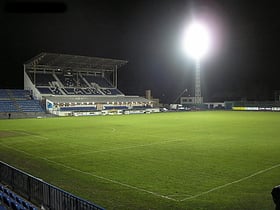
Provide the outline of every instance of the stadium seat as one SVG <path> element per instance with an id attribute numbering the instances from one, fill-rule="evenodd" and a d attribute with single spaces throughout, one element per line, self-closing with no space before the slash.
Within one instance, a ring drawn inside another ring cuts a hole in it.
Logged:
<path id="1" fill-rule="evenodd" d="M 9 192 L 10 199 L 11 197 L 14 201 L 16 198 L 16 197 L 14 193 L 10 191 Z"/>
<path id="2" fill-rule="evenodd" d="M 36 73 L 36 85 L 39 86 L 48 86 L 49 84 L 49 82 L 54 81 L 55 81 L 55 79 L 52 74 L 46 73 L 38 73 L 40 72 Z M 30 78 L 32 82 L 34 82 L 33 79 L 33 74 L 29 74 L 29 78 Z"/>
<path id="3" fill-rule="evenodd" d="M 14 210 L 21 210 L 22 208 L 21 207 L 16 201 L 12 200 L 11 201 L 11 208 Z"/>
<path id="4" fill-rule="evenodd" d="M 29 209 L 30 205 L 25 201 L 23 199 L 21 203 L 22 205 L 22 206 L 26 208 L 27 209 Z"/>
<path id="5" fill-rule="evenodd" d="M 17 204 L 17 209 L 23 210 L 28 209 L 29 209 L 30 205 L 26 202 L 21 199 L 20 197 L 16 196 L 16 200 L 13 201 Z"/>
<path id="6" fill-rule="evenodd" d="M 38 209 L 32 206 L 31 207 L 30 205 L 29 210 L 36 210 Z"/>
<path id="7" fill-rule="evenodd" d="M 18 202 L 18 203 L 22 205 L 23 200 L 18 196 L 17 195 L 15 200 Z"/>
<path id="8" fill-rule="evenodd" d="M 8 196 L 4 194 L 3 197 L 3 203 L 9 207 L 11 207 L 11 200 Z"/>
<path id="9" fill-rule="evenodd" d="M 0 204 L 0 210 L 7 210 L 5 207 Z"/>
<path id="10" fill-rule="evenodd" d="M 4 90 L 6 91 L 0 89 L 0 112 L 12 113 L 15 112 L 44 112 L 38 100 L 34 100 L 31 96 L 30 91 L 26 90 L 8 90 L 10 89 Z"/>
<path id="11" fill-rule="evenodd" d="M 0 207 L 1 205 L 1 200 L 4 205 L 4 206 L 8 207 L 9 210 L 11 209 L 14 210 L 37 210 L 37 208 L 32 205 L 27 201 L 26 201 L 16 194 L 10 190 L 6 188 L 1 185 L 0 186 Z M 1 210 L 1 207 L 0 209 Z"/>
<path id="12" fill-rule="evenodd" d="M 7 195 L 9 196 L 9 190 L 6 188 L 5 187 L 3 192 Z"/>

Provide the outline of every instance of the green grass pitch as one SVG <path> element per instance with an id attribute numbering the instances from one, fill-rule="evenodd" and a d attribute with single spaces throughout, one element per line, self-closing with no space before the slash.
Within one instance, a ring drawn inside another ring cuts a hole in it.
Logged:
<path id="1" fill-rule="evenodd" d="M 50 183 L 87 200 L 91 201 L 107 209 L 230 209 L 263 210 L 274 209 L 271 193 L 272 188 L 280 183 L 280 113 L 264 112 L 249 112 L 216 111 L 212 112 L 190 112 L 111 116 L 79 117 L 66 117 L 42 119 L 34 119 L 0 120 L 0 159 Z"/>

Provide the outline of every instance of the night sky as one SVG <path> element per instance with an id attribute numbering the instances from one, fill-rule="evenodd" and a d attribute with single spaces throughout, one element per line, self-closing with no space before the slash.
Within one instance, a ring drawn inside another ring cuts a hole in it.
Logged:
<path id="1" fill-rule="evenodd" d="M 184 89 L 188 89 L 188 94 L 193 94 L 194 88 L 194 75 L 195 65 L 192 59 L 183 54 L 181 47 L 183 29 L 192 18 L 199 18 L 207 24 L 211 31 L 213 43 L 209 53 L 201 62 L 202 86 L 202 93 L 205 101 L 242 100 L 274 100 L 274 94 L 276 90 L 280 90 L 280 75 L 279 71 L 280 55 L 280 19 L 279 15 L 280 7 L 276 1 L 230 0 L 183 0 L 144 0 L 132 1 L 118 0 L 60 1 L 56 3 L 46 1 L 42 4 L 33 4 L 24 0 L 18 1 L 1 1 L 0 25 L 1 29 L 0 37 L 1 43 L 1 67 L 0 88 L 23 88 L 23 63 L 41 52 L 48 52 L 111 58 L 127 60 L 128 64 L 119 70 L 119 89 L 127 95 L 144 95 L 146 89 L 150 89 L 154 98 L 160 98 L 161 102 L 172 103 Z"/>

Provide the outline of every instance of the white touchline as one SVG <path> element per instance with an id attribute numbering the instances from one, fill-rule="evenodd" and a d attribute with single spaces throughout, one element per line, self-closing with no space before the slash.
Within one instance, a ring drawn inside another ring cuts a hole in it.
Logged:
<path id="1" fill-rule="evenodd" d="M 39 157 L 26 152 L 0 143 L 0 145 L 4 145 L 3 146 L 16 151 L 26 154 L 26 155 L 42 159 L 49 162 L 53 163 L 57 165 L 63 166 L 65 168 L 69 169 L 73 171 L 77 171 L 77 172 L 92 176 L 93 177 L 97 178 L 113 183 L 133 189 L 139 191 L 154 195 L 158 197 L 164 198 L 169 200 L 178 201 L 180 201 L 179 200 L 154 192 L 140 188 L 137 187 L 132 185 L 127 184 L 114 180 L 104 177 L 88 172 L 83 171 L 66 165 L 55 161 L 50 160 L 46 158 Z"/>
<path id="2" fill-rule="evenodd" d="M 55 161 L 50 160 L 46 158 L 41 158 L 49 162 L 53 163 L 57 165 L 63 166 L 65 168 L 75 171 L 98 178 L 106 181 L 114 183 L 119 185 L 124 186 L 128 188 L 134 189 L 138 191 L 141 191 L 147 193 L 152 194 L 156 196 L 161 197 L 166 199 L 175 201 L 179 201 L 179 200 L 166 196 L 162 195 L 158 193 L 147 190 L 140 188 L 137 187 L 132 185 L 127 184 L 114 180 L 101 176 L 88 172 L 77 169 Z"/>
<path id="3" fill-rule="evenodd" d="M 258 175 L 266 172 L 278 167 L 280 167 L 280 164 L 277 164 L 268 168 L 258 171 L 250 175 L 234 181 L 232 182 L 227 183 L 223 185 L 218 186 L 207 191 L 199 193 L 195 195 L 186 197 L 186 198 L 180 200 L 154 192 L 140 188 L 114 180 L 100 176 L 94 174 L 89 172 L 82 171 L 80 170 L 52 160 L 50 160 L 46 158 L 38 157 L 24 151 L 5 145 L 2 143 L 0 143 L 3 146 L 16 151 L 21 152 L 29 156 L 31 156 L 42 159 L 46 161 L 51 162 L 55 164 L 60 165 L 68 169 L 92 176 L 110 182 L 127 187 L 133 189 L 154 195 L 158 197 L 161 197 L 166 199 L 175 201 L 180 202 L 196 198 L 201 196 L 212 192 L 226 187 L 243 181 L 249 179 Z"/>
<path id="4" fill-rule="evenodd" d="M 280 164 L 276 164 L 276 165 L 270 167 L 256 172 L 250 175 L 234 181 L 232 182 L 230 182 L 220 186 L 218 186 L 207 191 L 200 193 L 199 194 L 184 198 L 185 199 L 179 200 L 182 201 L 193 199 L 201 196 L 212 192 L 229 186 L 243 181 L 249 179 L 258 175 L 264 173 L 280 166 Z"/>

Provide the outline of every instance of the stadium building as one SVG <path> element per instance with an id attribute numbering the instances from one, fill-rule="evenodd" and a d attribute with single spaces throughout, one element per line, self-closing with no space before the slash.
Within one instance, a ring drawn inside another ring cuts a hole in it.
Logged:
<path id="1" fill-rule="evenodd" d="M 34 99 L 41 101 L 44 108 L 49 113 L 61 116 L 80 115 L 118 114 L 136 112 L 143 113 L 157 111 L 157 109 L 153 109 L 153 102 L 143 97 L 137 96 L 127 96 L 118 89 L 118 70 L 128 62 L 126 61 L 113 59 L 63 54 L 47 53 L 41 53 L 28 61 L 24 65 L 24 89 L 29 91 Z"/>

